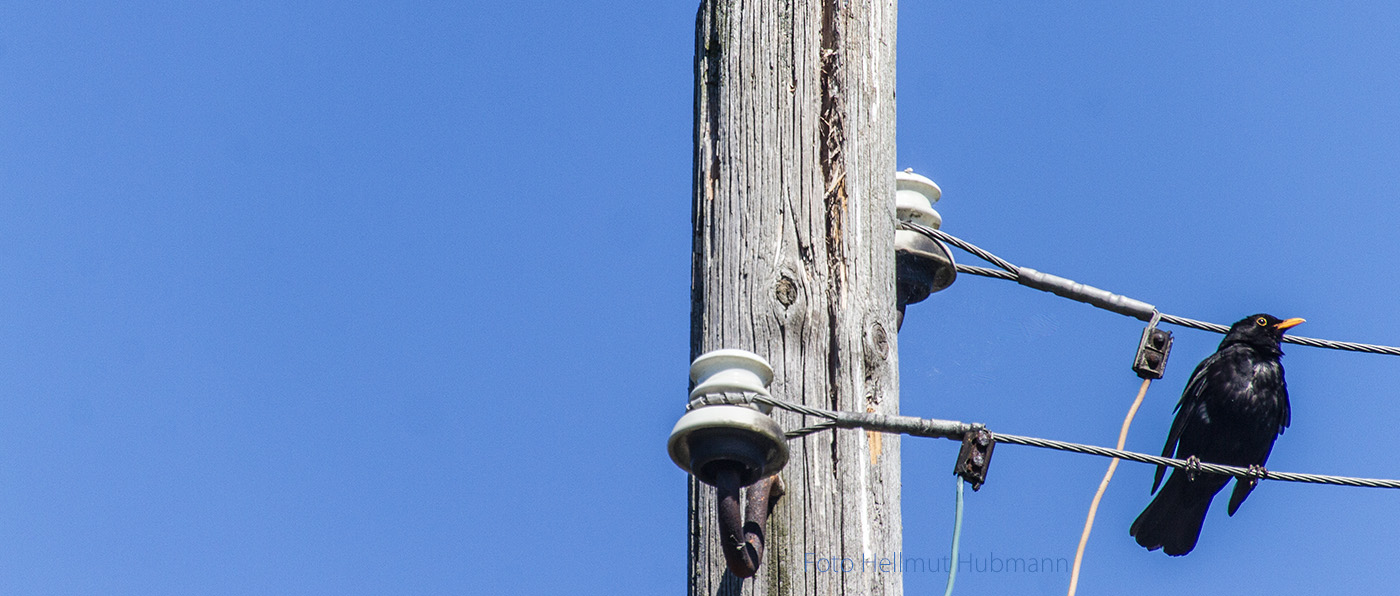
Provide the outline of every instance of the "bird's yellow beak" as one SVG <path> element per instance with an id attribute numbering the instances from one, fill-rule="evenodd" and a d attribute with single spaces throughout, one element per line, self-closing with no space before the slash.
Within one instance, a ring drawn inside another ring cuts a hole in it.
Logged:
<path id="1" fill-rule="evenodd" d="M 1280 330 L 1285 330 L 1305 322 L 1305 319 L 1301 318 L 1290 318 L 1275 325 L 1276 328 Z"/>

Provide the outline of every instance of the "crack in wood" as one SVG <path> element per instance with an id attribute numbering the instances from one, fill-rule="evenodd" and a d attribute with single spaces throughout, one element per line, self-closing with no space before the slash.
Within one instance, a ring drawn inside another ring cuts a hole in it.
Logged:
<path id="1" fill-rule="evenodd" d="M 842 90 L 841 7 L 839 0 L 827 0 L 822 3 L 820 90 L 822 94 L 819 119 L 820 163 L 823 180 L 826 233 L 827 265 L 829 277 L 828 295 L 828 371 L 831 408 L 840 410 L 840 373 L 843 366 L 840 341 L 842 336 L 840 324 L 844 300 L 845 273 L 844 220 L 847 204 L 847 193 L 845 179 L 844 147 L 845 139 Z M 833 468 L 838 465 L 838 441 L 831 443 Z"/>

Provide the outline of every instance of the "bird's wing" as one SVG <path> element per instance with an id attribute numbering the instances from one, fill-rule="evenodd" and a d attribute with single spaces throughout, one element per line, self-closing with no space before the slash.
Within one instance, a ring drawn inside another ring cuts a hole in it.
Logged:
<path id="1" fill-rule="evenodd" d="M 1192 421 L 1204 415 L 1204 393 L 1208 384 L 1207 369 L 1221 357 L 1217 351 L 1205 359 L 1194 370 L 1174 411 L 1176 414 L 1162 452 L 1162 457 L 1173 457 L 1179 441 L 1183 433 Z M 1155 474 L 1152 492 L 1156 492 L 1164 476 L 1166 467 L 1159 465 Z"/>

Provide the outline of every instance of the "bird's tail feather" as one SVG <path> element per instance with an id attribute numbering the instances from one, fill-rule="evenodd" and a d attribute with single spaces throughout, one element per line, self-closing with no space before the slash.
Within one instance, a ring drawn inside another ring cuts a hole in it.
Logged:
<path id="1" fill-rule="evenodd" d="M 1188 481 L 1178 473 L 1174 473 L 1163 488 L 1131 526 L 1130 535 L 1134 536 L 1138 544 L 1150 550 L 1163 549 L 1164 553 L 1173 556 L 1185 555 L 1195 547 L 1212 498 L 1223 485 L 1209 486 L 1214 479 L 1209 477 Z"/>

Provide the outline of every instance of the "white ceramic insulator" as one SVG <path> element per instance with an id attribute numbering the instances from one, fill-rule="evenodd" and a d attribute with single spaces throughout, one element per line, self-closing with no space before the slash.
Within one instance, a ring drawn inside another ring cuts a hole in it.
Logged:
<path id="1" fill-rule="evenodd" d="M 766 396 L 770 395 L 767 389 L 773 378 L 773 370 L 766 360 L 754 353 L 738 349 L 722 349 L 709 352 L 695 359 L 691 366 L 690 377 L 695 384 L 694 388 L 690 393 L 691 400 L 707 394 L 724 393 L 754 393 Z"/>
<path id="2" fill-rule="evenodd" d="M 896 197 L 897 217 L 902 220 L 918 223 L 936 229 L 941 228 L 941 216 L 931 206 L 941 198 L 941 189 L 931 180 L 910 170 L 896 172 Z"/>

